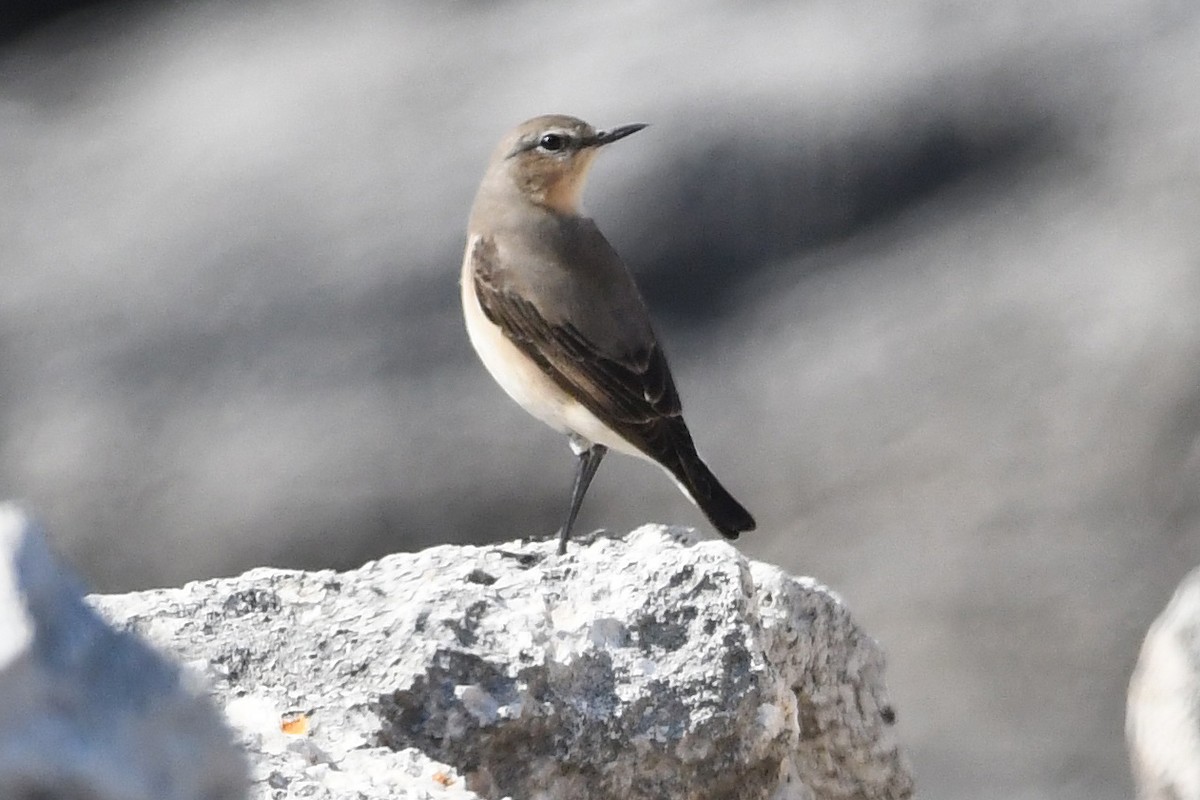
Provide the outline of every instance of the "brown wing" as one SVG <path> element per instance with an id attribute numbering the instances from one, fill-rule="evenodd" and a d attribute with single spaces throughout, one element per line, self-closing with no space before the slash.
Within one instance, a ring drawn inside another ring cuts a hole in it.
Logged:
<path id="1" fill-rule="evenodd" d="M 604 352 L 569 322 L 549 322 L 532 303 L 506 285 L 505 274 L 495 264 L 495 245 L 481 237 L 472 250 L 472 280 L 482 311 L 491 322 L 554 381 L 604 423 L 673 474 L 723 535 L 736 539 L 739 532 L 755 528 L 752 516 L 723 488 L 698 455 L 682 415 L 680 400 L 664 356 L 653 337 L 631 352 Z"/>
<path id="2" fill-rule="evenodd" d="M 499 327 L 508 339 L 539 365 L 542 370 L 587 409 L 644 452 L 658 460 L 670 461 L 680 435 L 691 441 L 682 420 L 680 400 L 661 349 L 653 339 L 634 352 L 604 353 L 569 322 L 556 324 L 546 320 L 534 305 L 506 286 L 503 273 L 494 266 L 495 248 L 485 239 L 479 239 L 472 253 L 474 284 L 481 308 L 488 319 Z"/>

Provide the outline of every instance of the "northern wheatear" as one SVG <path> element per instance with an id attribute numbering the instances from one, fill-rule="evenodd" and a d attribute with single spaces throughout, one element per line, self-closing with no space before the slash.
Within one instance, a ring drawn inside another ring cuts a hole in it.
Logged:
<path id="1" fill-rule="evenodd" d="M 503 138 L 494 153 L 472 207 L 461 281 L 462 300 L 469 338 L 486 367 L 503 389 L 532 415 L 567 435 L 578 460 L 567 518 L 559 532 L 559 554 L 564 552 L 580 505 L 595 472 L 608 448 L 650 460 L 666 470 L 721 534 L 732 539 L 756 526 L 753 518 L 723 487 L 699 457 L 681 413 L 680 400 L 644 302 L 626 266 L 590 218 L 581 215 L 579 203 L 588 170 L 599 148 L 643 129 L 640 123 L 599 131 L 573 116 L 549 115 L 527 120 Z"/>

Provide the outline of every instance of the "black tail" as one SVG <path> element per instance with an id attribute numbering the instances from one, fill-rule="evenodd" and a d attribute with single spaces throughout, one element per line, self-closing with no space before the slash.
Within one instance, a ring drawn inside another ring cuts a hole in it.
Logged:
<path id="1" fill-rule="evenodd" d="M 693 500 L 721 535 L 729 539 L 737 539 L 741 532 L 754 530 L 757 524 L 751 515 L 720 483 L 712 472 L 700 458 L 693 448 L 688 448 L 689 452 L 679 452 L 675 464 L 670 465 L 670 471 L 687 489 Z"/>
<path id="2" fill-rule="evenodd" d="M 719 532 L 728 539 L 737 539 L 742 531 L 755 530 L 756 522 L 749 512 L 725 489 L 698 455 L 691 435 L 681 415 L 677 412 L 653 417 L 638 424 L 629 424 L 617 429 L 620 433 L 671 474 Z"/>

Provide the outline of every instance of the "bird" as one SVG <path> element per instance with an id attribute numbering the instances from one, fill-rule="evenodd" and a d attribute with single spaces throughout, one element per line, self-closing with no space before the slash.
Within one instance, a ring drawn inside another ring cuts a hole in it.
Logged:
<path id="1" fill-rule="evenodd" d="M 611 449 L 661 466 L 723 536 L 733 539 L 757 526 L 753 517 L 721 484 L 698 454 L 682 412 L 679 395 L 644 300 L 630 271 L 592 219 L 582 212 L 580 201 L 589 170 L 600 149 L 648 127 L 637 123 L 599 130 L 576 117 L 554 114 L 527 119 L 502 138 L 493 152 L 471 208 L 461 275 L 461 297 L 468 336 L 483 364 L 506 393 L 534 417 L 566 435 L 577 460 L 567 515 L 558 533 L 558 554 L 564 554 L 582 501 L 605 454 Z"/>

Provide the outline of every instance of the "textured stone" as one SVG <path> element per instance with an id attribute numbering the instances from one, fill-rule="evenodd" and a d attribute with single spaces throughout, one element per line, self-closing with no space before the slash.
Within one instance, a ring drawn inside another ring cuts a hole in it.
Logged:
<path id="1" fill-rule="evenodd" d="M 85 602 L 81 582 L 56 560 L 38 528 L 12 505 L 0 505 L 0 750 L 0 798 L 7 800 L 235 800 L 246 797 L 246 766 L 211 703 L 178 668 L 132 635 L 112 630 Z"/>
<path id="2" fill-rule="evenodd" d="M 548 541 L 480 547 L 439 546 L 416 554 L 395 554 L 346 573 L 256 569 L 238 578 L 189 584 L 181 588 L 92 598 L 103 613 L 191 661 L 205 663 L 257 763 L 255 783 L 257 798 L 485 797 L 606 799 L 903 798 L 912 794 L 911 773 L 889 730 L 893 715 L 883 684 L 883 657 L 878 645 L 859 629 L 838 597 L 814 583 L 747 560 L 725 542 L 693 542 L 685 531 L 647 525 L 622 538 L 577 543 L 561 558 Z M 283 719 L 302 719 L 291 734 L 280 731 Z"/>
<path id="3" fill-rule="evenodd" d="M 1129 687 L 1126 730 L 1139 800 L 1200 800 L 1200 568 L 1196 568 L 1183 580 L 1166 608 L 1149 629 Z"/>

